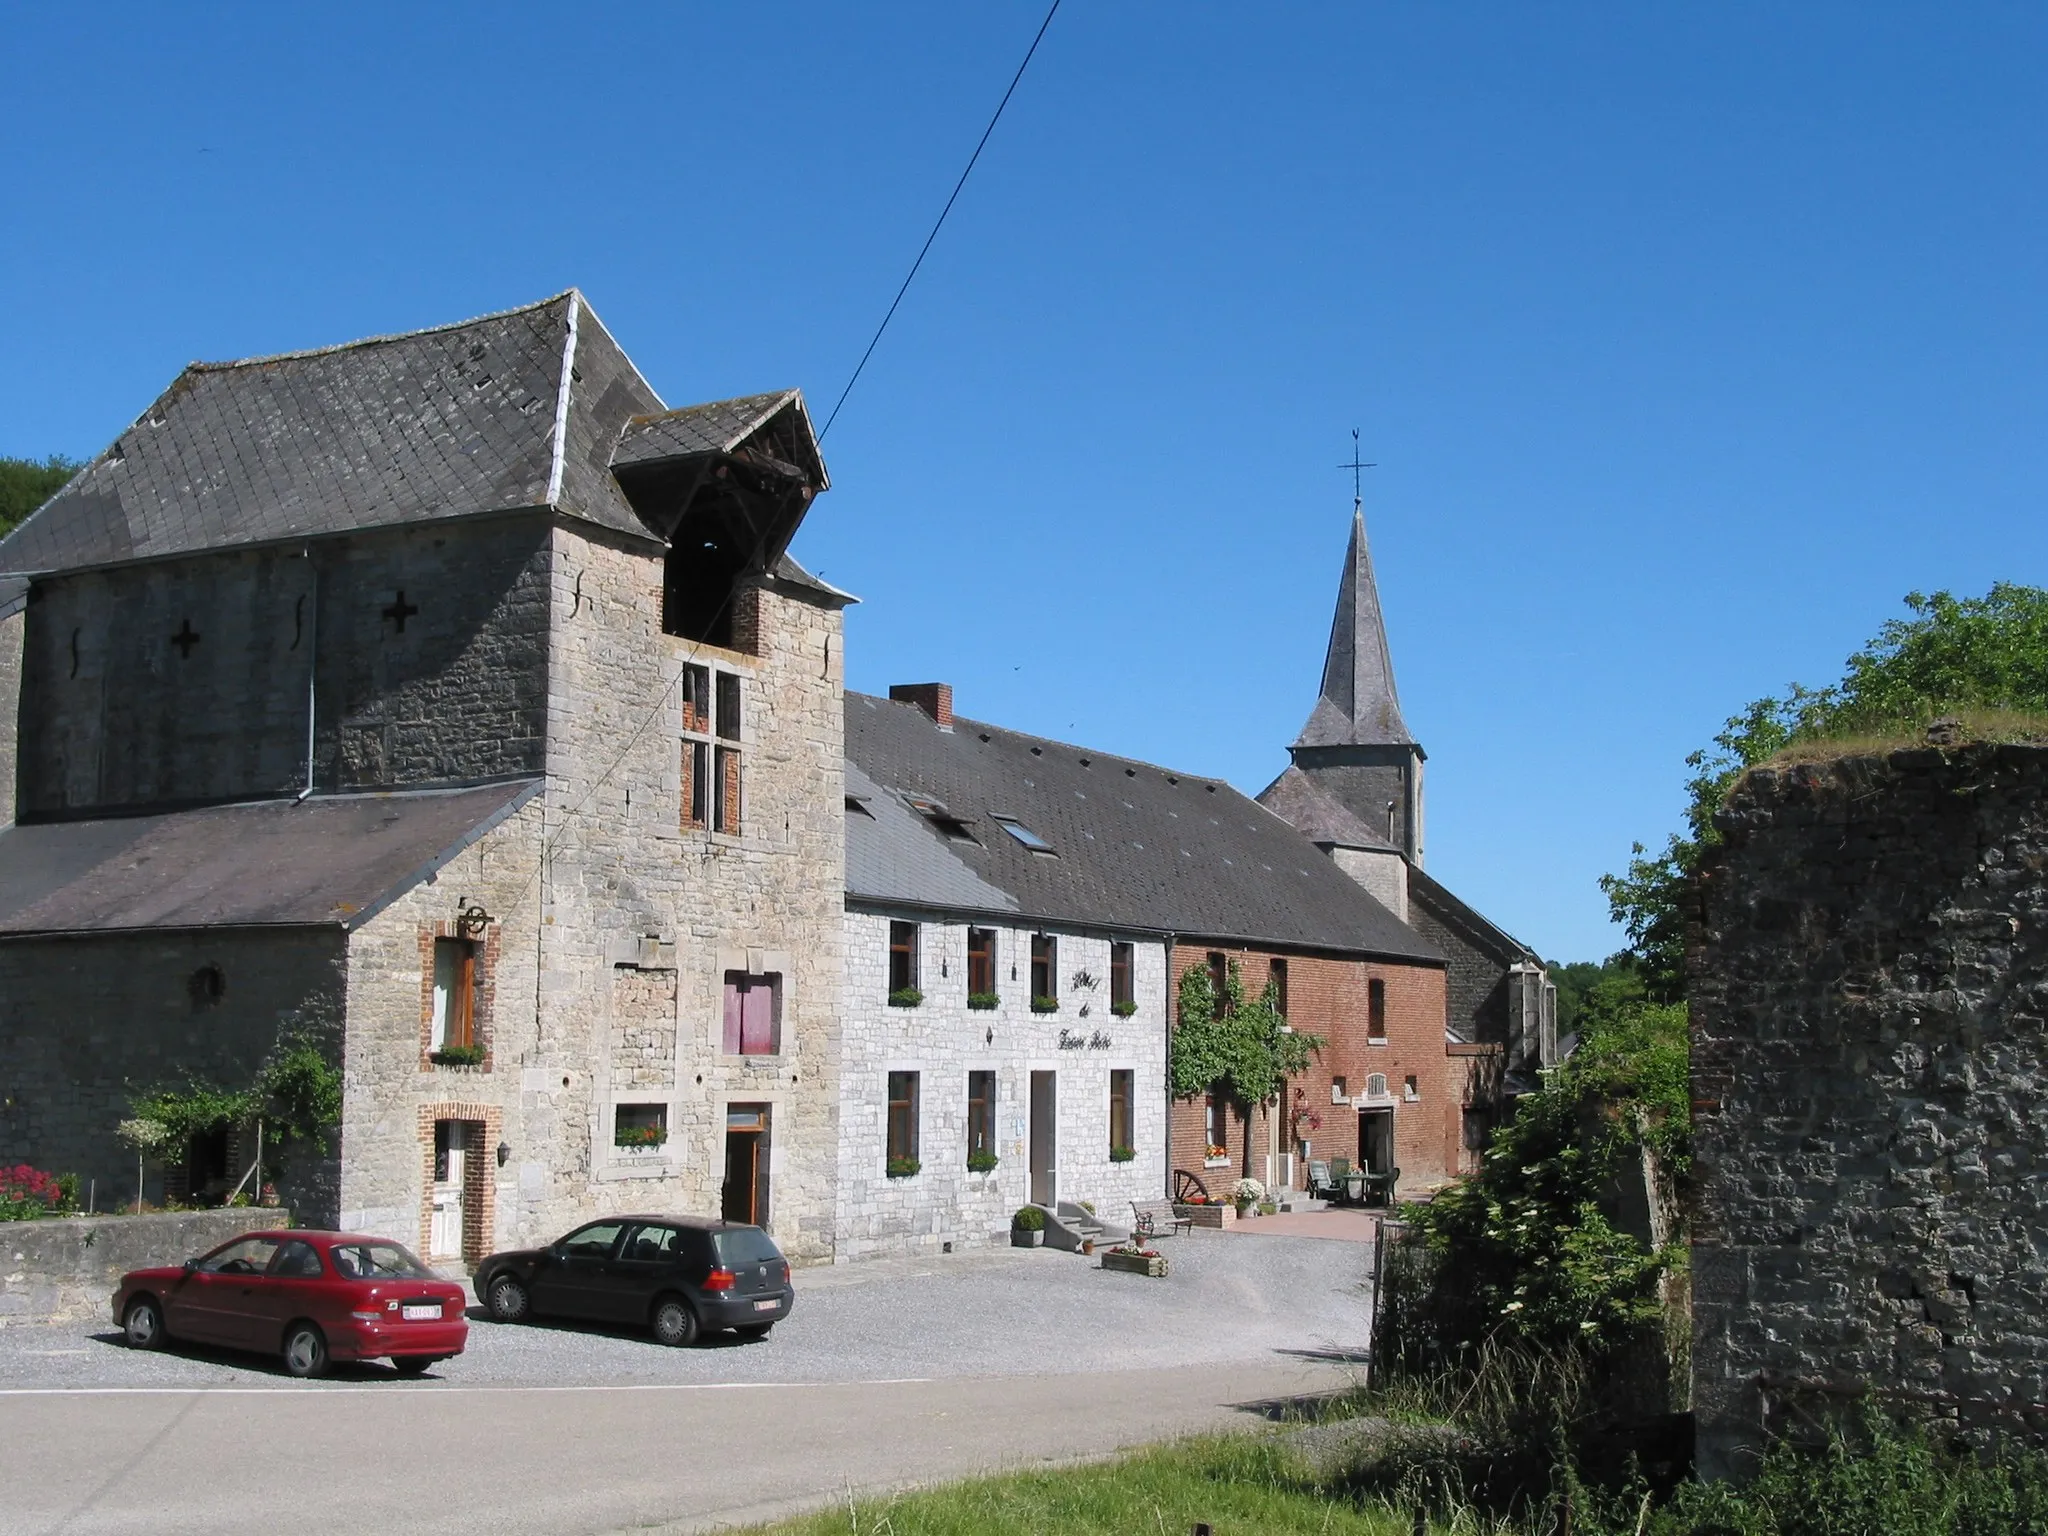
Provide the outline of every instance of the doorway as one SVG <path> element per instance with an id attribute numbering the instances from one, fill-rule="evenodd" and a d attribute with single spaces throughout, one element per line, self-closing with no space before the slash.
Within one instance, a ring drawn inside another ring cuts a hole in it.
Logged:
<path id="1" fill-rule="evenodd" d="M 1360 1110 L 1358 1118 L 1358 1145 L 1360 1170 L 1369 1174 L 1386 1175 L 1394 1172 L 1394 1111 L 1390 1108 Z"/>
<path id="2" fill-rule="evenodd" d="M 769 1218 L 769 1185 L 771 1138 L 770 1106 L 766 1104 L 731 1104 L 727 1108 L 725 1175 L 722 1194 L 722 1217 L 728 1221 L 765 1226 Z"/>
<path id="3" fill-rule="evenodd" d="M 471 1141 L 468 1122 L 456 1120 L 435 1121 L 434 1159 L 428 1244 L 428 1258 L 455 1259 L 463 1256 L 466 1173 Z"/>
<path id="4" fill-rule="evenodd" d="M 1057 1158 L 1057 1072 L 1050 1070 L 1034 1070 L 1031 1074 L 1029 1149 L 1030 1199 L 1034 1204 L 1055 1207 L 1058 1197 Z"/>

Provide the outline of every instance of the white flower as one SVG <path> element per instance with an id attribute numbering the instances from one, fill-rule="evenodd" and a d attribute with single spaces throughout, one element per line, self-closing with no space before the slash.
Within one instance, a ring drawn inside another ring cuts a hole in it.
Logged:
<path id="1" fill-rule="evenodd" d="M 1513 1312 L 1523 1309 L 1524 1304 L 1520 1301 L 1514 1301 L 1507 1304 L 1504 1308 L 1504 1312 Z"/>

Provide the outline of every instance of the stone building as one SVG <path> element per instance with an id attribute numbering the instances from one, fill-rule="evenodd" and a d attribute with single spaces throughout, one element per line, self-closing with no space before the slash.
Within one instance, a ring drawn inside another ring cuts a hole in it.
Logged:
<path id="1" fill-rule="evenodd" d="M 1449 969 L 1443 1032 L 1460 1103 L 1458 1135 L 1466 1168 L 1483 1146 L 1509 1095 L 1535 1087 L 1539 1070 L 1557 1061 L 1554 992 L 1540 957 L 1425 873 L 1424 752 L 1402 717 L 1362 512 L 1356 506 L 1317 701 L 1290 751 L 1291 763 L 1257 799 L 1325 851 L 1334 862 L 1445 957 Z"/>
<path id="2" fill-rule="evenodd" d="M 669 410 L 573 290 L 533 306 L 456 325 L 285 356 L 191 367 L 65 489 L 0 544 L 0 770 L 11 826 L 0 833 L 0 1152 L 127 1190 L 135 1166 L 113 1135 L 137 1087 L 188 1080 L 247 1085 L 283 1036 L 312 1038 L 343 1071 L 343 1120 L 329 1155 L 292 1151 L 284 1193 L 307 1218 L 392 1234 L 449 1259 L 551 1235 L 579 1216 L 655 1206 L 757 1216 L 796 1257 L 824 1257 L 833 1242 L 843 870 L 842 595 L 804 572 L 785 550 L 826 475 L 796 391 Z M 233 1180 L 243 1148 L 183 1148 L 150 1184 Z"/>
<path id="3" fill-rule="evenodd" d="M 1206 1180 L 1213 1192 L 1240 1176 L 1298 1186 L 1297 1127 L 1351 1158 L 1364 1138 L 1376 1167 L 1401 1169 L 1406 1188 L 1441 1183 L 1456 1156 L 1456 1101 L 1447 1086 L 1442 1037 L 1443 959 L 1274 817 L 1224 783 L 955 716 L 946 684 L 893 689 L 891 700 L 847 695 L 848 883 L 841 1115 L 841 1253 L 985 1239 L 1024 1201 L 1091 1200 L 1107 1215 L 1168 1190 L 1179 1174 Z M 1166 1073 L 1178 979 L 1189 965 L 1236 965 L 1252 993 L 1277 979 L 1292 1025 L 1329 1042 L 1275 1111 L 1248 1114 L 1220 1096 L 1170 1101 Z M 999 1160 L 992 1171 L 971 1172 L 966 1158 L 986 1146 Z"/>
<path id="4" fill-rule="evenodd" d="M 1983 744 L 1751 770 L 1730 793 L 1717 820 L 1725 841 L 1704 862 L 1688 959 L 1694 1102 L 1692 1382 L 1701 1472 L 1747 1477 L 1771 1433 L 1810 1436 L 1866 1398 L 1970 1434 L 2048 1438 L 2048 1258 L 2048 1124 L 2040 1109 L 2048 1083 L 2048 750 Z"/>

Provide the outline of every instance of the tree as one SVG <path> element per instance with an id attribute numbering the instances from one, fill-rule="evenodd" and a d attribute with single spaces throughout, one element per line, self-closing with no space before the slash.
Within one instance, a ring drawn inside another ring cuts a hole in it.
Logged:
<path id="1" fill-rule="evenodd" d="M 65 485 L 80 466 L 74 461 L 55 455 L 41 462 L 32 459 L 0 457 L 0 537 L 4 535 Z"/>
<path id="2" fill-rule="evenodd" d="M 1727 721 L 1710 746 L 1690 755 L 1684 833 L 1673 834 L 1659 853 L 1634 843 L 1626 871 L 1601 877 L 1612 914 L 1627 932 L 1650 998 L 1666 1002 L 1683 997 L 1684 896 L 1703 853 L 1720 842 L 1713 818 L 1742 771 L 1798 744 L 1871 738 L 1873 746 L 1917 735 L 1937 716 L 1959 714 L 1979 733 L 1994 733 L 2015 723 L 1995 717 L 2048 714 L 2048 590 L 1999 582 L 1982 599 L 1912 593 L 1903 600 L 1912 617 L 1888 621 L 1868 646 L 1849 657 L 1841 682 L 1817 691 L 1793 684 L 1782 698 L 1761 698 Z M 2048 723 L 2035 718 L 2020 725 L 2037 729 Z"/>

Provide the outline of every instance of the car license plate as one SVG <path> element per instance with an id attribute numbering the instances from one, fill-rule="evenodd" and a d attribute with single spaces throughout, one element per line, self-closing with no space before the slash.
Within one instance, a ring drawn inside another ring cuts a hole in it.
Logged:
<path id="1" fill-rule="evenodd" d="M 437 1304 L 404 1305 L 401 1310 L 402 1317 L 406 1320 L 436 1320 L 442 1316 L 442 1307 Z"/>
<path id="2" fill-rule="evenodd" d="M 779 1301 L 772 1299 L 756 1300 L 753 1304 L 755 1311 L 772 1311 L 778 1307 Z"/>

